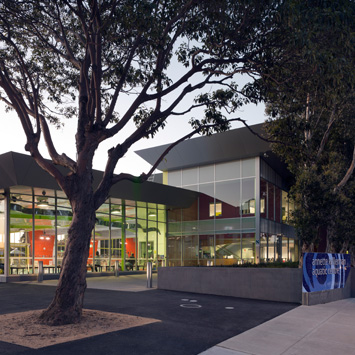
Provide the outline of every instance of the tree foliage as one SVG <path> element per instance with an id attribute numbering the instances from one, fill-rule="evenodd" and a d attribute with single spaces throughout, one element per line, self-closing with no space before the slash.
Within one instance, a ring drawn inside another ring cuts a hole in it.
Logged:
<path id="1" fill-rule="evenodd" d="M 270 119 L 268 129 L 273 138 L 282 143 L 274 144 L 274 149 L 286 162 L 297 179 L 291 191 L 297 206 L 294 216 L 294 222 L 306 251 L 319 241 L 319 235 L 323 230 L 327 232 L 328 251 L 341 252 L 351 249 L 351 244 L 355 243 L 353 232 L 355 226 L 352 212 L 355 205 L 355 183 L 354 174 L 355 152 L 354 109 L 355 65 L 354 61 L 355 35 L 354 27 L 355 3 L 347 0 L 335 1 L 303 1 L 293 0 L 284 7 L 279 27 L 285 34 L 279 50 L 285 53 L 280 64 L 269 68 L 259 84 L 257 93 L 265 98 Z"/>

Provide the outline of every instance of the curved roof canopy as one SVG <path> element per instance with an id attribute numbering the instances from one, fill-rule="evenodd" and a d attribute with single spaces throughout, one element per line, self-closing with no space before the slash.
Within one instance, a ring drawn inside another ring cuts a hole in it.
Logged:
<path id="1" fill-rule="evenodd" d="M 9 152 L 0 155 L 0 188 L 4 189 L 19 186 L 24 186 L 45 189 L 50 189 L 61 190 L 54 178 L 37 165 L 34 159 L 30 156 L 14 152 Z M 191 191 L 151 182 L 135 183 L 126 180 L 118 183 L 113 186 L 110 191 L 110 197 L 145 202 L 156 203 L 166 205 L 169 207 L 189 207 L 196 199 L 199 193 Z M 93 188 L 97 187 L 103 174 L 101 171 L 93 170 L 94 179 Z M 62 167 L 57 167 L 64 175 L 69 171 Z"/>

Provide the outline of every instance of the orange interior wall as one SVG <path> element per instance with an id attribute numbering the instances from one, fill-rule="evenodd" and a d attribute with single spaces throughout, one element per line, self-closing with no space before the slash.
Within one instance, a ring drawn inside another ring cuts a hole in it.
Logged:
<path id="1" fill-rule="evenodd" d="M 42 230 L 37 230 L 39 231 L 35 231 L 35 238 L 34 236 L 35 244 L 35 261 L 43 261 L 43 265 L 54 265 L 53 258 L 53 252 L 55 237 L 55 235 L 46 233 Z M 30 245 L 31 251 L 32 249 L 33 240 L 32 236 L 32 232 L 29 232 Z"/>

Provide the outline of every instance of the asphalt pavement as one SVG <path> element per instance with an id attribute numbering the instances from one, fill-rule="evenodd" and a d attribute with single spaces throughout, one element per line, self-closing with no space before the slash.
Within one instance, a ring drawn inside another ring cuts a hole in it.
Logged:
<path id="1" fill-rule="evenodd" d="M 162 322 L 113 332 L 42 348 L 36 350 L 0 341 L 0 354 L 41 354 L 50 355 L 54 354 L 67 355 L 115 354 L 126 355 L 144 354 L 181 355 L 195 355 L 207 351 L 234 351 L 228 347 L 215 346 L 254 328 L 287 312 L 299 308 L 298 304 L 253 300 L 191 293 L 160 290 L 155 288 L 147 289 L 145 275 L 128 275 L 117 278 L 113 277 L 87 278 L 88 286 L 85 297 L 84 308 L 158 319 Z M 46 308 L 54 295 L 56 280 L 40 282 L 0 283 L 0 314 L 4 314 Z M 153 275 L 153 287 L 155 283 L 156 275 Z"/>

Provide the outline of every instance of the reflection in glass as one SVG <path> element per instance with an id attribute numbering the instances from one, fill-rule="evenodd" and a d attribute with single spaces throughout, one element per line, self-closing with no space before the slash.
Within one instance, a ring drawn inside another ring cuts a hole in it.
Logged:
<path id="1" fill-rule="evenodd" d="M 194 185 L 198 183 L 198 168 L 193 168 L 189 169 L 186 169 L 182 170 L 182 186 L 189 185 Z"/>
<path id="2" fill-rule="evenodd" d="M 142 219 L 137 219 L 137 238 L 138 246 L 137 265 L 140 270 L 145 270 L 148 256 L 147 255 L 147 221 Z M 133 245 L 126 245 L 127 251 L 131 253 L 133 250 Z M 127 242 L 129 242 L 128 239 Z"/>
<path id="3" fill-rule="evenodd" d="M 242 177 L 251 177 L 255 176 L 255 158 L 251 159 L 242 160 Z"/>
<path id="4" fill-rule="evenodd" d="M 1 199 L 0 202 L 0 274 L 4 274 L 5 270 L 4 271 L 4 267 L 5 259 L 4 261 L 5 251 L 5 212 L 4 214 L 5 208 L 5 203 L 4 199 Z"/>
<path id="5" fill-rule="evenodd" d="M 57 198 L 57 265 L 61 267 L 68 236 L 68 231 L 70 224 L 72 220 L 72 212 L 69 200 L 61 198 Z"/>
<path id="6" fill-rule="evenodd" d="M 230 162 L 226 163 L 216 164 L 215 169 L 215 176 L 216 176 L 215 180 L 217 181 L 240 178 L 240 161 L 233 161 L 235 162 Z"/>
<path id="7" fill-rule="evenodd" d="M 242 238 L 242 257 L 243 263 L 247 262 L 250 263 L 254 263 L 255 259 L 255 233 L 243 233 Z"/>
<path id="8" fill-rule="evenodd" d="M 265 180 L 261 179 L 260 182 L 260 215 L 262 218 L 266 218 L 266 210 L 267 192 L 267 183 Z"/>
<path id="9" fill-rule="evenodd" d="M 240 234 L 223 234 L 219 235 L 216 235 L 216 265 L 228 265 L 239 264 L 241 261 L 241 243 Z"/>
<path id="10" fill-rule="evenodd" d="M 189 235 L 191 236 L 186 236 L 182 238 L 183 246 L 182 245 L 183 257 L 183 266 L 197 266 L 198 264 L 198 257 L 199 243 L 199 239 L 197 235 Z"/>
<path id="11" fill-rule="evenodd" d="M 276 252 L 276 248 L 277 236 L 273 234 L 271 235 L 269 235 L 268 242 L 268 254 L 269 260 L 267 260 L 273 262 L 277 259 Z"/>
<path id="12" fill-rule="evenodd" d="M 261 233 L 260 238 L 260 262 L 268 262 L 268 241 L 267 234 L 265 233 Z"/>
<path id="13" fill-rule="evenodd" d="M 32 258 L 34 245 L 32 241 L 32 236 L 33 232 L 32 227 L 33 214 L 32 203 L 32 196 L 16 194 L 10 194 L 10 249 L 9 261 L 10 267 L 10 274 L 27 274 L 33 272 Z"/>
<path id="14" fill-rule="evenodd" d="M 215 256 L 214 249 L 214 236 L 212 235 L 200 235 L 199 238 L 199 265 L 202 266 L 207 266 L 207 261 L 211 261 L 214 262 L 214 254 Z"/>
<path id="15" fill-rule="evenodd" d="M 243 179 L 242 182 L 242 212 L 243 216 L 248 216 L 255 215 L 255 179 L 253 178 L 251 179 Z"/>
<path id="16" fill-rule="evenodd" d="M 275 221 L 279 223 L 281 222 L 281 189 L 275 186 Z"/>
<path id="17" fill-rule="evenodd" d="M 240 180 L 230 180 L 232 181 L 217 182 L 215 187 L 216 191 L 215 196 L 216 200 L 222 202 L 222 209 L 223 213 L 216 217 L 225 218 L 231 218 L 240 216 Z"/>
<path id="18" fill-rule="evenodd" d="M 182 186 L 181 181 L 181 170 L 177 170 L 179 171 L 174 171 L 168 172 L 168 185 L 173 186 L 180 187 Z"/>
<path id="19" fill-rule="evenodd" d="M 160 266 L 164 265 L 161 263 L 166 260 L 166 227 L 165 218 L 160 220 L 158 224 L 157 244 L 157 248 L 158 258 L 157 256 L 158 261 L 158 265 Z"/>
<path id="20" fill-rule="evenodd" d="M 110 223 L 112 229 L 112 221 L 110 218 L 110 204 L 104 204 L 96 211 L 96 221 L 94 233 L 93 250 L 90 250 L 94 256 L 94 261 L 93 261 L 95 273 L 96 272 L 108 271 L 110 268 L 110 264 L 111 252 L 109 247 L 110 245 Z M 118 205 L 111 205 L 111 215 L 113 210 L 116 213 L 120 210 Z"/>
<path id="21" fill-rule="evenodd" d="M 168 266 L 181 266 L 181 239 L 183 239 L 179 236 L 168 236 L 167 241 L 167 248 Z"/>
<path id="22" fill-rule="evenodd" d="M 275 200 L 274 191 L 274 185 L 270 183 L 268 183 L 268 219 L 270 220 L 274 220 L 274 213 L 275 203 L 274 198 Z"/>
<path id="23" fill-rule="evenodd" d="M 214 180 L 214 165 L 211 165 L 207 166 L 203 166 L 199 168 L 199 181 L 200 183 L 213 182 Z"/>

